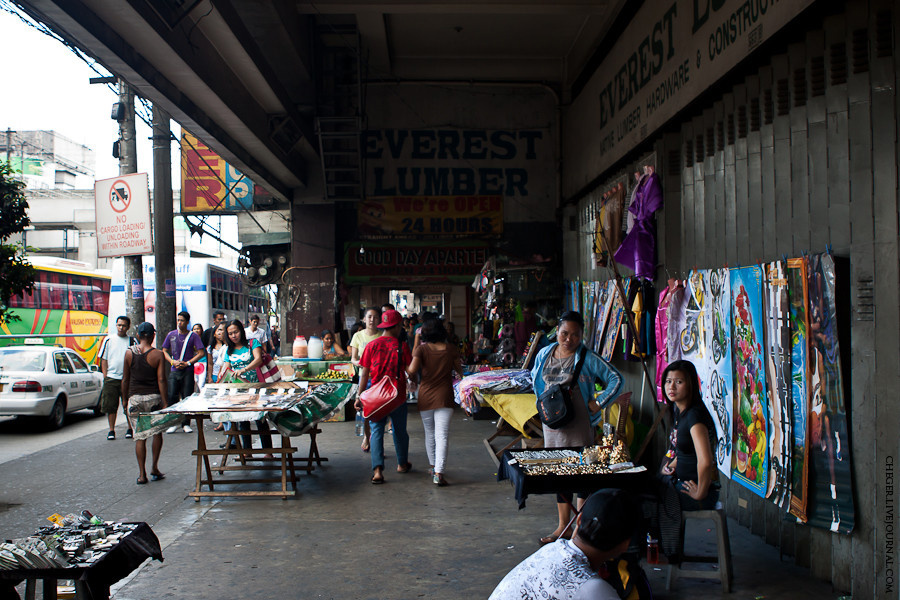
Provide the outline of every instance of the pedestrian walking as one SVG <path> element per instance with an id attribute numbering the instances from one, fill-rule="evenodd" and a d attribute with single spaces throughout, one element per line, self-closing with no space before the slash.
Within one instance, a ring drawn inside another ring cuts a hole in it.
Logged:
<path id="1" fill-rule="evenodd" d="M 280 355 L 280 334 L 279 330 L 278 325 L 273 324 L 271 327 L 270 336 L 272 347 L 273 355 Z"/>
<path id="2" fill-rule="evenodd" d="M 431 468 L 433 483 L 439 486 L 446 486 L 447 482 L 444 476 L 448 445 L 448 433 L 454 405 L 453 382 L 452 371 L 463 372 L 457 347 L 447 342 L 447 333 L 441 321 L 435 318 L 428 318 L 424 323 L 420 333 L 422 342 L 413 352 L 412 361 L 406 372 L 411 376 L 421 372 L 421 380 L 418 387 L 417 405 L 424 427 L 426 450 Z"/>
<path id="3" fill-rule="evenodd" d="M 138 345 L 132 346 L 125 355 L 123 367 L 122 394 L 127 400 L 127 414 L 135 417 L 140 413 L 152 412 L 166 407 L 167 390 L 166 363 L 164 352 L 153 348 L 155 329 L 152 324 L 145 322 L 137 327 Z M 157 434 L 152 437 L 152 458 L 150 479 L 154 481 L 164 479 L 165 475 L 159 470 L 159 459 L 163 443 L 162 434 Z M 145 438 L 135 441 L 135 452 L 139 467 L 139 474 L 135 484 L 142 485 L 148 482 L 145 464 L 147 452 Z"/>
<path id="4" fill-rule="evenodd" d="M 128 424 L 125 438 L 130 440 L 133 436 L 133 427 L 128 414 L 125 398 L 122 394 L 122 381 L 124 373 L 124 361 L 127 350 L 136 341 L 126 333 L 132 324 L 127 316 L 121 316 L 116 319 L 116 335 L 106 336 L 99 353 L 102 373 L 104 378 L 100 402 L 101 412 L 107 415 L 109 430 L 107 436 L 107 440 L 115 440 L 116 435 L 115 428 L 120 401 Z"/>
<path id="5" fill-rule="evenodd" d="M 361 366 L 359 388 L 363 390 L 386 376 L 394 380 L 399 397 L 406 398 L 406 377 L 403 372 L 412 360 L 407 344 L 401 344 L 398 340 L 402 317 L 396 310 L 389 310 L 382 315 L 381 322 L 376 327 L 383 332 L 382 336 L 367 344 L 360 361 Z M 388 419 L 392 422 L 393 440 L 398 464 L 397 473 L 408 473 L 412 466 L 408 460 L 409 438 L 407 430 L 408 405 L 404 402 L 384 419 L 371 422 L 371 462 L 373 471 L 372 484 L 384 484 L 384 434 Z M 363 406 L 358 397 L 355 403 L 356 410 L 361 411 Z"/>
<path id="6" fill-rule="evenodd" d="M 212 343 L 213 339 L 212 336 L 215 329 L 218 325 L 225 322 L 225 313 L 221 311 L 215 311 L 213 314 L 213 320 L 210 328 L 203 331 L 201 338 L 204 347 L 208 347 Z"/>
<path id="7" fill-rule="evenodd" d="M 186 310 L 178 313 L 176 321 L 177 329 L 168 333 L 162 346 L 162 350 L 171 368 L 168 377 L 168 405 L 171 406 L 193 394 L 195 386 L 193 372 L 193 365 L 206 355 L 200 336 L 187 329 L 190 318 L 190 314 Z M 187 418 L 180 424 L 185 433 L 193 433 Z M 172 426 L 165 433 L 169 434 L 177 432 L 177 426 Z"/>
<path id="8" fill-rule="evenodd" d="M 207 354 L 203 354 L 205 355 L 195 364 L 193 368 L 195 384 L 195 390 L 202 390 L 206 383 L 207 377 L 207 371 L 209 367 Z M 199 336 L 202 343 L 202 334 L 204 333 L 204 329 L 200 323 L 195 323 L 192 327 L 192 332 Z"/>
<path id="9" fill-rule="evenodd" d="M 269 337 L 269 331 L 268 327 L 260 327 L 260 316 L 254 313 L 250 318 L 250 325 L 245 330 L 245 337 L 249 340 L 257 340 L 260 344 L 261 348 L 268 354 L 272 354 L 272 348 L 271 341 Z"/>
<path id="10" fill-rule="evenodd" d="M 363 319 L 364 328 L 353 334 L 350 343 L 351 362 L 355 365 L 360 365 L 360 360 L 367 344 L 381 336 L 381 332 L 378 328 L 378 324 L 381 318 L 381 312 L 379 308 L 371 307 L 366 309 Z M 366 420 L 364 426 L 364 434 L 361 448 L 363 452 L 370 452 L 370 422 Z"/>

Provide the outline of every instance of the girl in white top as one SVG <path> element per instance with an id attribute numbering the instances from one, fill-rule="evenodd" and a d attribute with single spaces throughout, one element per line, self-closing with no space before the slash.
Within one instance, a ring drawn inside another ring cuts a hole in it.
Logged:
<path id="1" fill-rule="evenodd" d="M 379 308 L 370 307 L 366 311 L 362 320 L 365 325 L 365 329 L 358 332 L 353 336 L 350 342 L 351 361 L 354 365 L 359 366 L 359 362 L 365 347 L 368 343 L 381 336 L 382 331 L 376 328 L 381 319 L 381 312 Z M 368 420 L 365 420 L 364 435 L 361 446 L 362 452 L 369 452 L 370 448 L 370 428 Z"/>

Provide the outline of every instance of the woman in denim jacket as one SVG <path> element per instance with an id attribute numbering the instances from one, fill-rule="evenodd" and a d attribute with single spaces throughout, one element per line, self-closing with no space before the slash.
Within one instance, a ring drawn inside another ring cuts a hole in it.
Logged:
<path id="1" fill-rule="evenodd" d="M 568 385 L 571 381 L 581 350 L 585 349 L 585 357 L 576 385 L 571 388 L 574 412 L 574 419 L 558 429 L 552 429 L 543 424 L 544 448 L 579 447 L 594 445 L 594 431 L 601 418 L 601 410 L 618 396 L 622 383 L 622 377 L 618 371 L 594 352 L 584 347 L 582 343 L 584 321 L 579 312 L 570 311 L 561 316 L 557 332 L 557 342 L 543 349 L 538 353 L 532 372 L 534 394 L 538 397 L 552 384 Z M 560 538 L 571 539 L 572 531 L 567 526 L 571 516 L 572 494 L 557 494 L 558 525 L 552 534 L 540 539 L 541 544 L 550 543 Z M 604 389 L 595 399 L 593 386 L 598 380 Z M 586 496 L 578 495 L 579 508 Z"/>

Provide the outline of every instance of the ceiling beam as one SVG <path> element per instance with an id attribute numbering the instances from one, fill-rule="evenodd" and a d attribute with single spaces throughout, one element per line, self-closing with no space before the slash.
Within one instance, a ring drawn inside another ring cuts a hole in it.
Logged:
<path id="1" fill-rule="evenodd" d="M 391 60 L 387 29 L 383 12 L 365 12 L 357 15 L 357 27 L 363 43 L 363 47 L 368 51 L 367 62 L 368 71 L 363 77 L 382 77 L 391 74 Z"/>
<path id="2" fill-rule="evenodd" d="M 407 13 L 412 14 L 547 14 L 565 15 L 570 14 L 587 15 L 591 14 L 604 15 L 608 12 L 609 0 L 562 0 L 555 2 L 544 0 L 522 0 L 486 1 L 472 0 L 456 2 L 417 0 L 394 0 L 390 2 L 380 2 L 376 0 L 330 0 L 327 4 L 299 0 L 296 4 L 298 11 L 302 14 L 360 14 L 368 12 L 387 14 Z"/>

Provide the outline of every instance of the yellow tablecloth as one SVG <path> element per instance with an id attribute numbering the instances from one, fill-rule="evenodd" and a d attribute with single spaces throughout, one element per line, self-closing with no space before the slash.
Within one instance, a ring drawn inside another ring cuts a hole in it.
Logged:
<path id="1" fill-rule="evenodd" d="M 531 439 L 524 425 L 532 418 L 537 415 L 536 396 L 531 392 L 518 394 L 482 394 L 484 402 L 492 408 L 508 423 L 523 434 L 527 438 Z"/>

